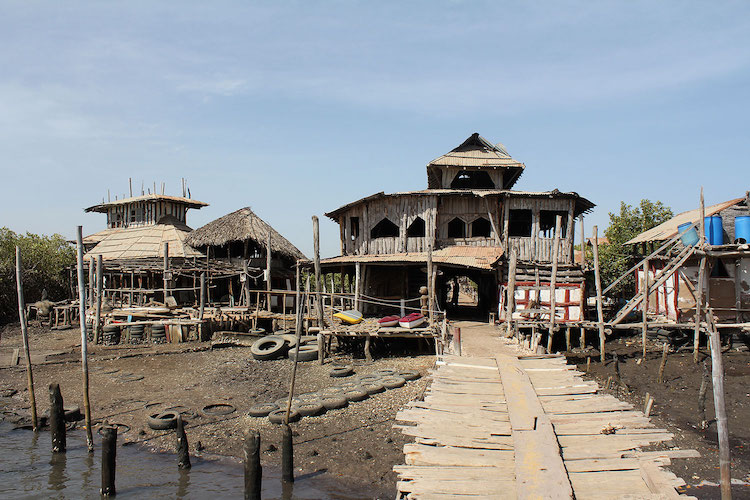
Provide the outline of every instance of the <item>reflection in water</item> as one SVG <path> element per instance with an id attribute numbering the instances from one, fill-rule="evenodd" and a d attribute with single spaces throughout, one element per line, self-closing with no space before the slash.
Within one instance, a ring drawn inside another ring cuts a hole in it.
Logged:
<path id="1" fill-rule="evenodd" d="M 286 482 L 283 481 L 282 484 L 282 497 L 281 495 L 282 500 L 291 500 L 293 497 L 294 487 L 294 483 Z"/>
<path id="2" fill-rule="evenodd" d="M 83 490 L 89 490 L 92 488 L 92 484 L 91 480 L 94 473 L 94 453 L 92 452 L 86 454 L 83 460 L 84 468 L 81 475 L 83 482 Z"/>
<path id="3" fill-rule="evenodd" d="M 190 470 L 179 469 L 179 475 L 177 492 L 176 497 L 178 499 L 182 499 L 186 497 L 188 493 L 189 489 L 190 479 Z"/>
<path id="4" fill-rule="evenodd" d="M 54 491 L 60 491 L 65 489 L 68 478 L 66 475 L 67 453 L 51 453 L 49 474 L 48 479 L 48 489 Z"/>

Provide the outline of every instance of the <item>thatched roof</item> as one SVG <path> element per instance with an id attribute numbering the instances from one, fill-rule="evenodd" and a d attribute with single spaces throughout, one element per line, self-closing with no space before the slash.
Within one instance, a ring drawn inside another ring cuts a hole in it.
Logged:
<path id="1" fill-rule="evenodd" d="M 249 207 L 245 207 L 215 220 L 194 231 L 187 237 L 186 242 L 196 248 L 207 246 L 223 246 L 233 242 L 250 241 L 260 248 L 265 247 L 268 234 L 271 234 L 271 246 L 272 252 L 293 260 L 306 259 L 303 253 L 273 228 L 254 213 Z"/>
<path id="2" fill-rule="evenodd" d="M 186 238 L 192 229 L 172 216 L 164 216 L 156 225 L 113 229 L 86 254 L 87 257 L 101 254 L 103 259 L 113 261 L 127 259 L 144 259 L 163 258 L 164 252 L 164 243 L 169 243 L 169 257 L 200 258 L 204 255 L 185 243 Z"/>

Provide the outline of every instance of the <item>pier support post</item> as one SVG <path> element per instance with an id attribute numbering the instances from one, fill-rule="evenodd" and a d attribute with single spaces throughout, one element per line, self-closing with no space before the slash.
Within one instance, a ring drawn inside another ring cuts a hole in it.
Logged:
<path id="1" fill-rule="evenodd" d="M 102 428 L 102 457 L 101 480 L 101 488 L 100 492 L 102 496 L 116 496 L 115 482 L 116 472 L 116 455 L 117 427 L 106 426 Z"/>
<path id="2" fill-rule="evenodd" d="M 290 426 L 287 424 L 283 424 L 282 435 L 282 481 L 286 483 L 294 482 L 294 464 L 293 451 L 292 432 Z"/>
<path id="3" fill-rule="evenodd" d="M 33 375 L 29 347 L 27 322 L 23 289 L 23 280 L 20 249 L 17 245 L 16 247 L 16 277 L 19 313 L 19 318 L 22 334 L 27 377 L 27 385 L 29 393 L 29 401 L 31 406 L 32 426 L 35 433 L 38 429 L 38 422 L 34 388 Z"/>
<path id="4" fill-rule="evenodd" d="M 244 440 L 244 462 L 245 500 L 261 500 L 262 467 L 260 461 L 260 433 L 256 430 L 248 430 L 245 435 Z"/>
<path id="5" fill-rule="evenodd" d="M 176 423 L 177 425 L 176 429 L 177 443 L 178 465 L 178 469 L 190 469 L 191 465 L 189 453 L 189 449 L 187 437 L 184 428 L 184 424 L 181 415 L 178 414 Z"/>
<path id="6" fill-rule="evenodd" d="M 64 453 L 66 450 L 66 433 L 63 398 L 60 389 L 59 384 L 53 383 L 49 385 L 50 403 L 50 415 L 49 422 L 51 435 L 52 453 Z"/>

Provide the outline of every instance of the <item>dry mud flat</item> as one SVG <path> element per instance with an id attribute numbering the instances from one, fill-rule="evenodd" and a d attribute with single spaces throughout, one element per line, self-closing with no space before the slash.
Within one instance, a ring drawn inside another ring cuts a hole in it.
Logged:
<path id="1" fill-rule="evenodd" d="M 598 351 L 587 354 L 569 353 L 569 363 L 576 363 L 580 372 L 586 372 L 586 355 L 591 355 L 589 376 L 603 386 L 608 378 L 615 375 L 614 364 L 610 355 L 616 353 L 620 360 L 621 379 L 625 386 L 606 391 L 643 409 L 647 392 L 655 401 L 651 414 L 652 421 L 658 427 L 666 428 L 675 435 L 673 441 L 665 444 L 685 449 L 694 449 L 700 452 L 701 458 L 673 460 L 669 468 L 691 486 L 680 490 L 700 498 L 719 498 L 717 487 L 695 487 L 705 482 L 719 483 L 718 443 L 714 415 L 712 387 L 709 380 L 706 402 L 706 414 L 710 424 L 707 430 L 701 430 L 698 406 L 698 397 L 703 373 L 702 362 L 709 354 L 703 349 L 697 365 L 693 362 L 692 350 L 668 354 L 663 383 L 656 383 L 662 355 L 662 345 L 649 341 L 646 362 L 637 363 L 643 353 L 639 338 L 631 337 L 613 340 L 607 344 L 607 361 L 603 366 L 599 361 Z M 723 353 L 725 397 L 730 438 L 732 477 L 750 483 L 750 353 L 724 349 Z M 737 485 L 732 488 L 736 498 L 750 498 L 750 485 Z M 710 372 L 710 357 L 707 362 Z"/>
<path id="2" fill-rule="evenodd" d="M 275 401 L 288 395 L 292 366 L 291 360 L 255 361 L 246 347 L 211 348 L 210 343 L 185 343 L 150 347 L 90 346 L 90 393 L 93 420 L 122 424 L 119 445 L 140 445 L 156 451 L 174 452 L 175 446 L 174 431 L 153 431 L 146 424 L 147 416 L 174 405 L 183 407 L 191 455 L 242 457 L 242 434 L 251 427 L 261 432 L 263 466 L 280 467 L 281 429 L 264 418 L 247 416 L 247 409 L 256 404 Z M 351 486 L 352 493 L 361 492 L 363 498 L 394 498 L 396 478 L 392 466 L 403 462 L 402 448 L 407 439 L 392 427 L 396 413 L 408 402 L 421 394 L 427 382 L 423 377 L 400 388 L 373 395 L 368 399 L 316 417 L 305 417 L 292 425 L 295 445 L 295 466 L 298 475 L 326 474 Z M 31 352 L 58 351 L 64 353 L 53 356 L 54 362 L 33 366 L 39 414 L 50 406 L 46 387 L 53 382 L 60 384 L 66 404 L 81 405 L 80 336 L 77 329 L 51 333 L 48 329 L 31 328 Z M 21 360 L 21 366 L 0 369 L 0 403 L 3 419 L 16 424 L 28 418 L 29 410 L 25 371 Z M 367 374 L 380 369 L 417 370 L 425 375 L 434 362 L 433 355 L 380 358 L 369 364 L 349 356 L 340 356 L 333 362 L 353 364 L 357 374 Z M 299 363 L 295 394 L 314 391 L 351 379 L 329 377 L 332 361 L 322 366 L 316 362 Z M 18 328 L 6 328 L 1 332 L 0 354 L 5 355 L 22 344 Z M 231 404 L 236 410 L 226 415 L 210 415 L 201 411 L 206 405 Z"/>

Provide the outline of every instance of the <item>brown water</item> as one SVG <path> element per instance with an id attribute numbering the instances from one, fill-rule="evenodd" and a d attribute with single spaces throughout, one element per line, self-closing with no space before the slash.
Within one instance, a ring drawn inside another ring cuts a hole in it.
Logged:
<path id="1" fill-rule="evenodd" d="M 15 429 L 10 424 L 0 423 L 0 498 L 27 499 L 49 498 L 54 499 L 100 499 L 99 489 L 101 485 L 101 437 L 95 434 L 95 453 L 87 453 L 84 434 L 80 431 L 69 432 L 67 438 L 67 453 L 53 455 L 50 450 L 50 433 L 45 431 L 35 434 L 29 430 Z M 206 499 L 243 498 L 244 477 L 241 465 L 232 461 L 212 461 L 191 457 L 192 467 L 189 471 L 178 471 L 175 455 L 153 454 L 138 448 L 117 446 L 116 498 L 135 499 L 167 498 L 184 499 Z M 292 487 L 282 487 L 278 471 L 264 468 L 262 498 L 303 499 L 354 499 L 373 498 L 366 492 L 352 492 L 323 474 L 298 477 Z"/>

